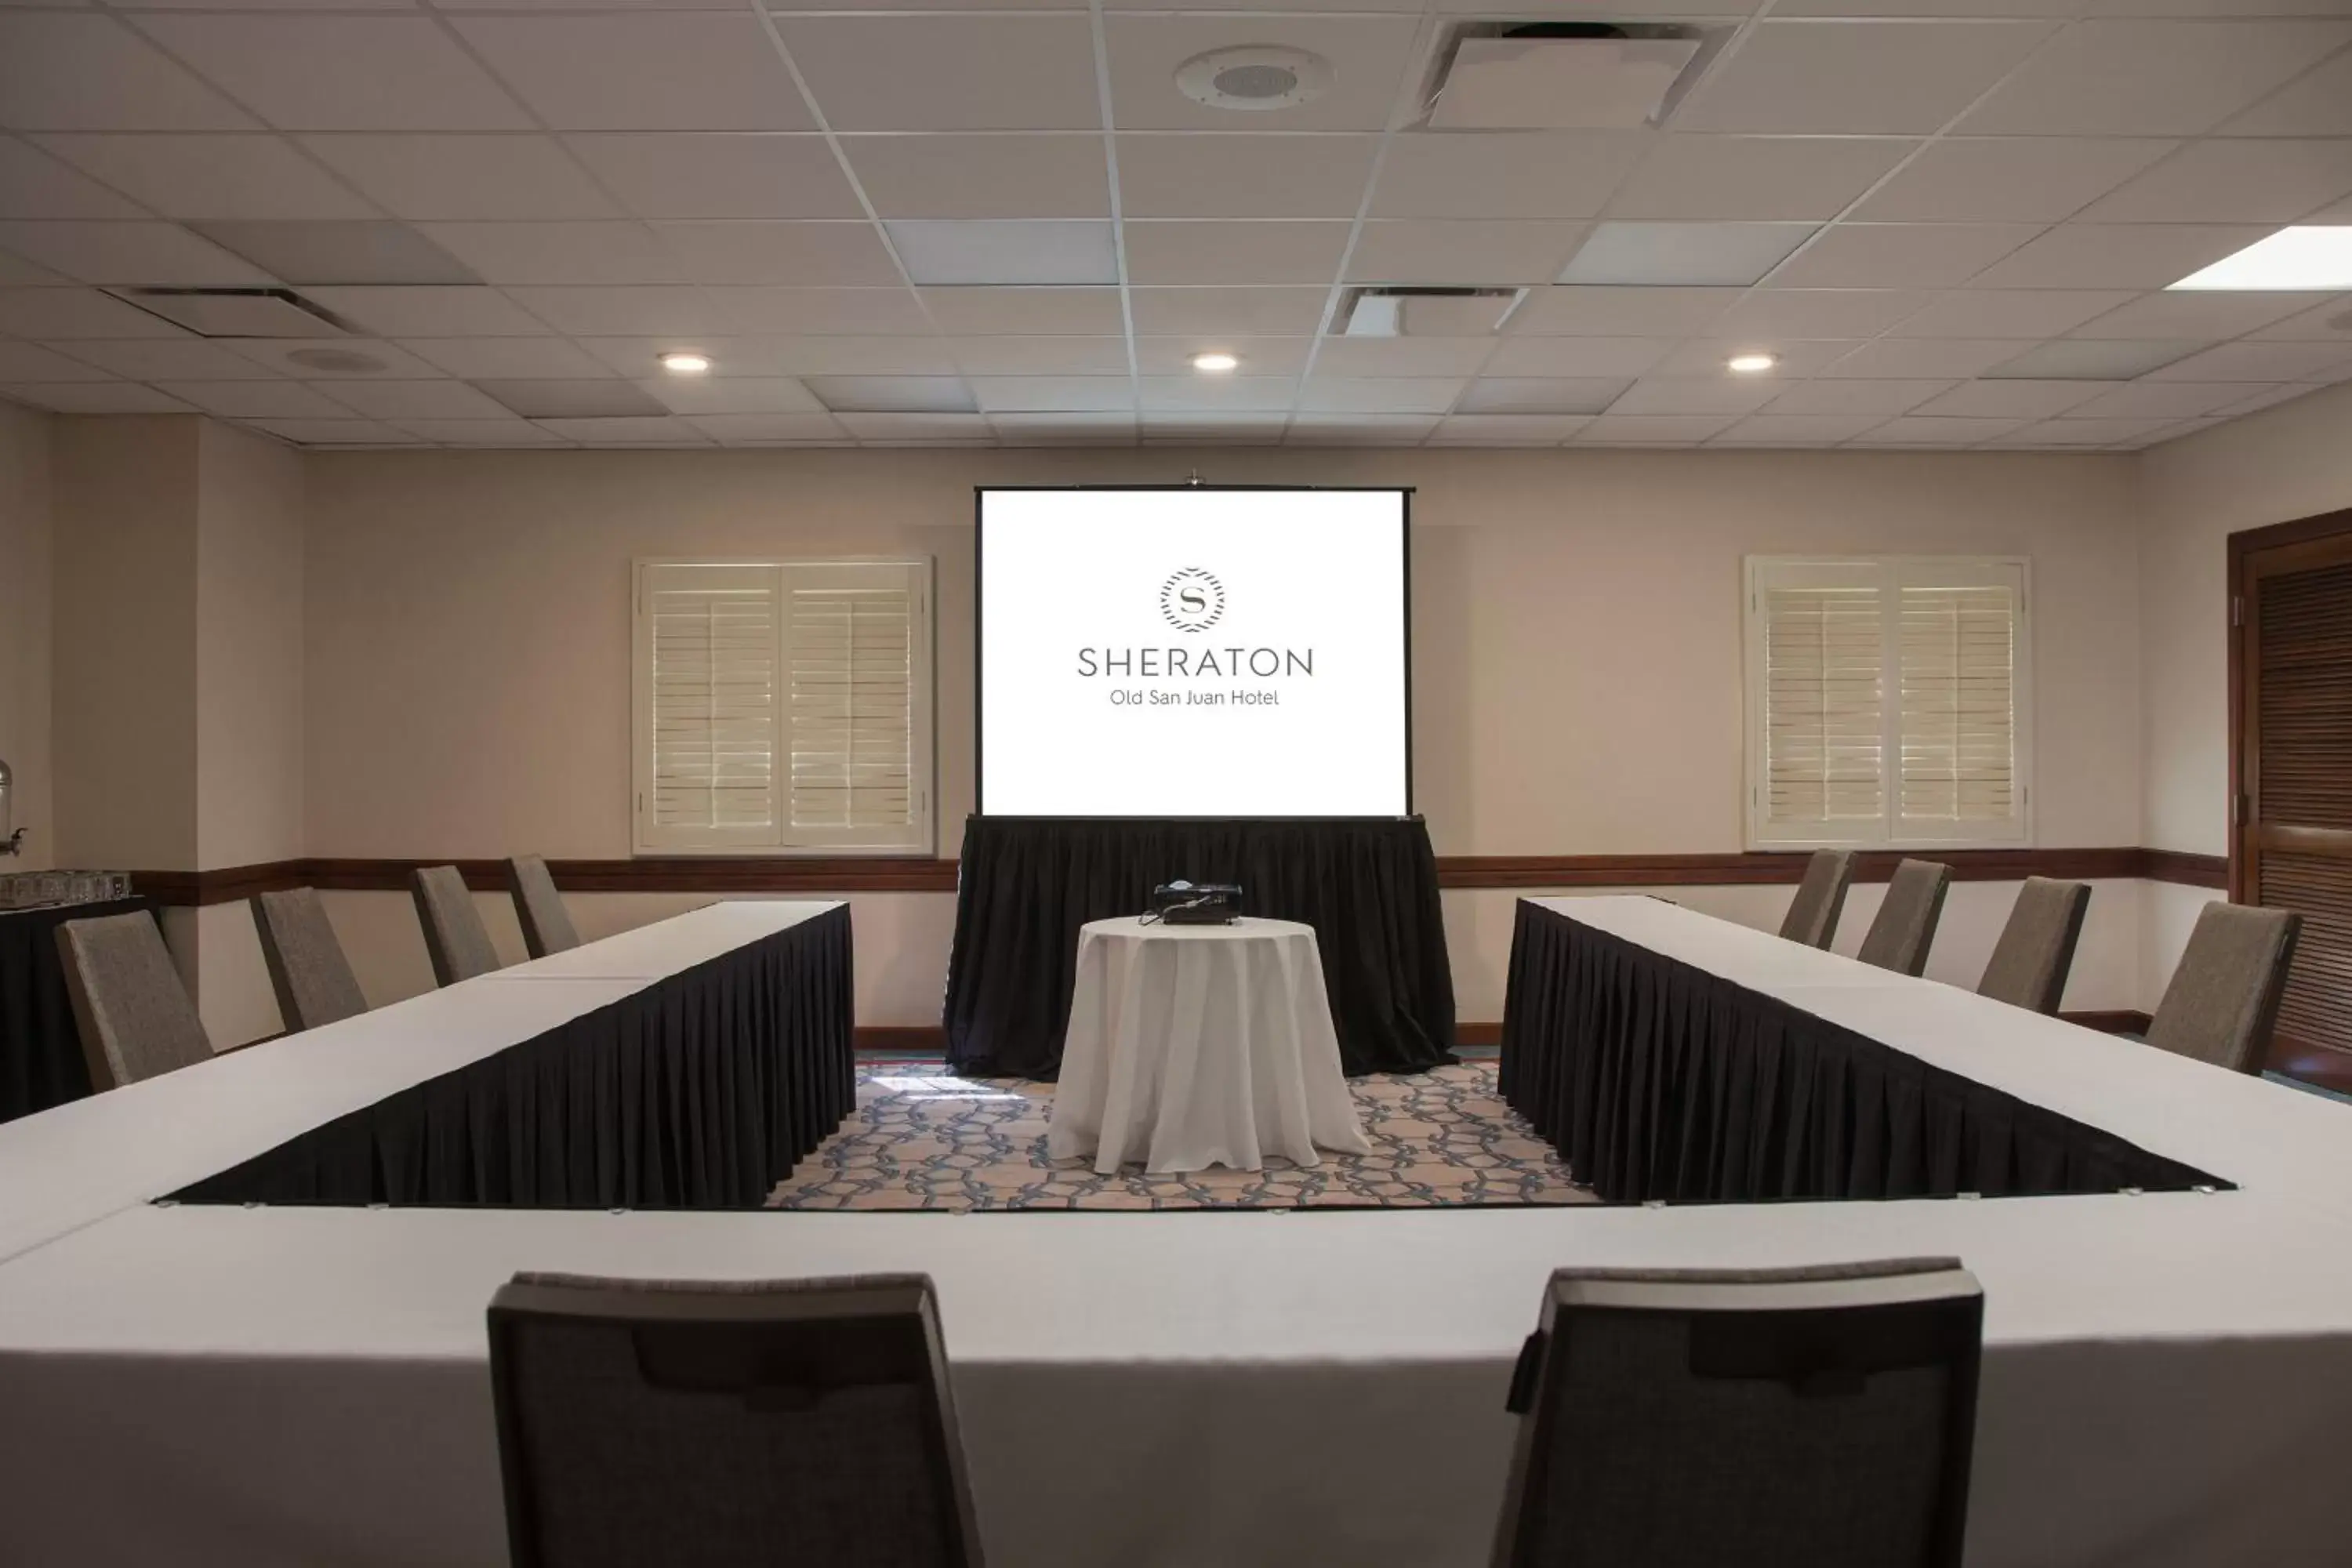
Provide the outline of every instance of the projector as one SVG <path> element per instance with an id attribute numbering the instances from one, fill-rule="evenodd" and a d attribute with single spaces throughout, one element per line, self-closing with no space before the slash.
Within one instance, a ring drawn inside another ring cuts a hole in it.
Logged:
<path id="1" fill-rule="evenodd" d="M 1194 884 L 1181 879 L 1158 886 L 1152 892 L 1150 916 L 1169 924 L 1192 925 L 1229 924 L 1240 918 L 1243 890 L 1237 884 Z"/>

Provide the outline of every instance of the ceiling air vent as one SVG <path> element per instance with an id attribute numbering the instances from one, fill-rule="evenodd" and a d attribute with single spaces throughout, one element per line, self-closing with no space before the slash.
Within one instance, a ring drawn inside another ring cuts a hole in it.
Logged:
<path id="1" fill-rule="evenodd" d="M 1470 337 L 1494 334 L 1525 292 L 1517 289 L 1423 287 L 1354 288 L 1344 293 L 1337 319 L 1339 334 L 1352 338 Z"/>
<path id="2" fill-rule="evenodd" d="M 1626 22 L 1524 23 L 1471 22 L 1457 28 L 1438 53 L 1428 98 L 1427 129 L 1434 131 L 1639 128 L 1654 123 L 1667 112 L 1728 36 L 1728 30 L 1682 24 Z"/>
<path id="3" fill-rule="evenodd" d="M 1327 90 L 1334 77 L 1329 60 L 1307 51 L 1276 46 L 1245 46 L 1212 51 L 1189 58 L 1177 68 L 1175 80 L 1183 95 L 1207 107 L 1241 111 L 1278 110 L 1311 101 Z"/>
<path id="4" fill-rule="evenodd" d="M 114 290 L 118 297 L 205 338 L 265 338 L 341 337 L 352 333 L 348 324 L 319 306 L 283 288 L 137 288 Z"/>

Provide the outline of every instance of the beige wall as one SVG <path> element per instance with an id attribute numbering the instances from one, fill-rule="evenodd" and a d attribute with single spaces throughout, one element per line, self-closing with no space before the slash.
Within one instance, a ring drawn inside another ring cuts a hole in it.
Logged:
<path id="1" fill-rule="evenodd" d="M 50 418 L 32 411 L 0 403 L 0 755 L 13 771 L 12 822 L 26 831 L 20 859 L 0 858 L 0 870 L 45 868 L 53 864 L 51 672 L 52 531 L 50 481 Z"/>

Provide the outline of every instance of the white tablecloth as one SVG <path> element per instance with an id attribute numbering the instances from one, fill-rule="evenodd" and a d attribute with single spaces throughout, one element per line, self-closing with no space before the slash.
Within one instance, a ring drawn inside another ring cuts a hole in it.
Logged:
<path id="1" fill-rule="evenodd" d="M 1358 1155 L 1370 1152 L 1346 1085 L 1313 930 L 1295 922 L 1246 918 L 1226 926 L 1143 925 L 1132 918 L 1092 922 L 1082 929 L 1070 1019 L 1051 1120 L 1049 1151 L 1055 1160 L 1094 1155 L 1097 1171 L 1108 1174 L 1138 1160 L 1155 1172 L 1192 1172 L 1215 1164 L 1258 1170 L 1268 1152 L 1310 1167 L 1320 1163 L 1318 1147 Z"/>

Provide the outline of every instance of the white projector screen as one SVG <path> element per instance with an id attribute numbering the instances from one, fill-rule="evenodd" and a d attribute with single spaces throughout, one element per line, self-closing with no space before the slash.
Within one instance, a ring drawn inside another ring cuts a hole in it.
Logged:
<path id="1" fill-rule="evenodd" d="M 1410 812 L 1407 490 L 1191 488 L 982 489 L 979 496 L 979 806 L 987 815 L 1033 816 L 1229 817 L 1394 816 Z"/>

